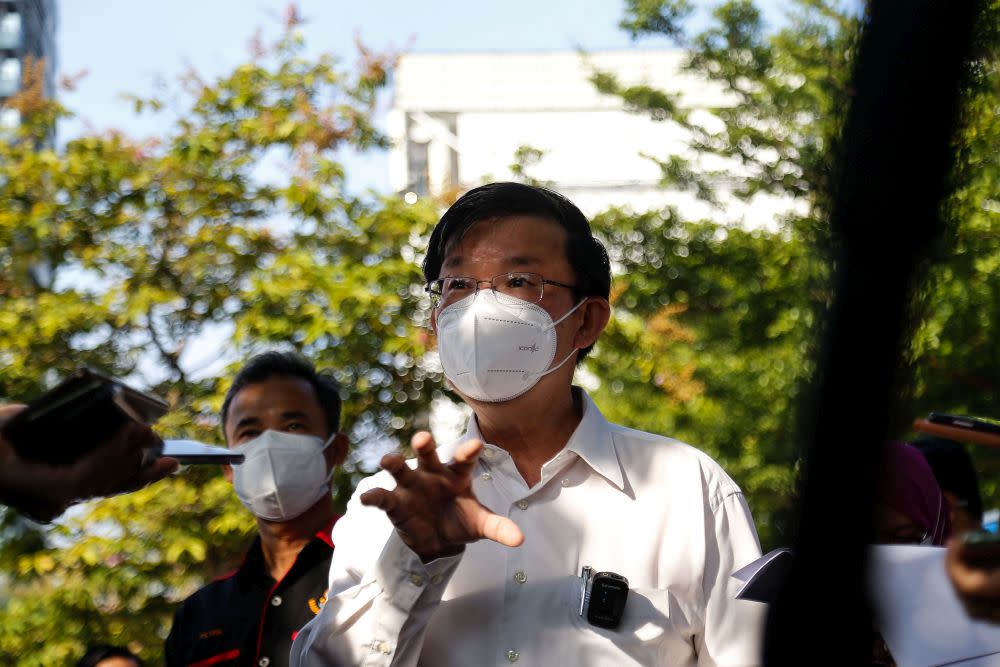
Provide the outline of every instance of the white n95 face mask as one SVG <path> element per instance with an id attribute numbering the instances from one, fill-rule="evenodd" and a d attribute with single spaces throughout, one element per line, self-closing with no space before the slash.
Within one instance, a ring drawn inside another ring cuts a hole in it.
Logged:
<path id="1" fill-rule="evenodd" d="M 333 470 L 327 471 L 323 453 L 333 439 L 335 434 L 325 441 L 317 436 L 267 430 L 259 436 L 231 449 L 244 455 L 244 462 L 232 466 L 234 488 L 240 500 L 249 511 L 261 519 L 280 522 L 298 517 L 330 491 L 329 483 Z"/>
<path id="2" fill-rule="evenodd" d="M 572 357 L 575 350 L 550 369 L 556 350 L 557 342 L 556 325 L 565 319 L 587 300 L 582 300 L 556 321 L 539 305 L 506 295 L 500 301 L 493 290 L 484 289 L 444 308 L 437 317 L 438 349 L 445 376 L 459 392 L 475 400 L 490 402 L 500 402 L 513 399 L 532 389 L 542 377 L 556 370 Z"/>

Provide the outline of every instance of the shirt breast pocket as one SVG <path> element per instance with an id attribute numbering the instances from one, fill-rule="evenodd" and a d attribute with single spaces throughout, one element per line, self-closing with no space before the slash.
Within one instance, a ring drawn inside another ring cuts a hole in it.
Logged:
<path id="1" fill-rule="evenodd" d="M 569 606 L 570 624 L 587 638 L 596 652 L 607 656 L 630 657 L 638 664 L 653 664 L 665 658 L 670 658 L 670 664 L 683 665 L 695 658 L 694 649 L 695 618 L 690 606 L 668 589 L 648 588 L 630 588 L 621 622 L 617 628 L 609 629 L 591 625 L 585 615 L 580 615 L 580 584 L 578 578 L 573 587 L 572 602 Z"/>

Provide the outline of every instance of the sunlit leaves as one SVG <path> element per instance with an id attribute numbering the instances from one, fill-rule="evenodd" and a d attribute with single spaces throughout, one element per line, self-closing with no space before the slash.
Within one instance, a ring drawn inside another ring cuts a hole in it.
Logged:
<path id="1" fill-rule="evenodd" d="M 344 390 L 343 429 L 355 435 L 355 456 L 335 480 L 341 505 L 358 473 L 359 454 L 372 442 L 395 445 L 425 416 L 433 384 L 420 363 L 429 343 L 425 331 L 429 303 L 418 286 L 426 233 L 437 214 L 433 206 L 346 194 L 339 151 L 385 146 L 370 117 L 391 60 L 365 48 L 360 69 L 347 71 L 332 57 L 306 58 L 300 35 L 292 26 L 273 47 L 257 47 L 252 58 L 213 82 L 188 72 L 178 101 L 130 98 L 138 112 L 162 114 L 162 133 L 139 141 L 117 132 L 79 137 L 58 148 L 37 144 L 64 112 L 56 103 L 25 95 L 19 102 L 25 120 L 16 139 L 0 147 L 0 400 L 26 400 L 82 363 L 153 386 L 173 407 L 158 427 L 163 435 L 221 442 L 216 416 L 233 371 L 254 351 L 294 348 L 335 373 Z M 217 469 L 193 467 L 146 490 L 77 507 L 44 531 L 5 515 L 0 531 L 0 663 L 15 665 L 69 664 L 91 643 L 128 644 L 152 664 L 158 663 L 173 606 L 208 579 L 234 567 L 255 525 Z"/>
<path id="2" fill-rule="evenodd" d="M 721 230 L 710 224 L 684 224 L 675 211 L 639 216 L 610 211 L 601 220 L 621 273 L 628 276 L 628 286 L 616 302 L 632 318 L 650 318 L 666 304 L 685 304 L 677 322 L 694 334 L 694 343 L 672 342 L 669 355 L 694 365 L 693 379 L 703 384 L 703 392 L 687 402 L 669 401 L 625 360 L 632 352 L 627 346 L 612 350 L 608 340 L 597 352 L 612 361 L 599 371 L 602 392 L 629 385 L 628 401 L 609 400 L 622 421 L 681 436 L 718 456 L 747 492 L 765 544 L 782 539 L 781 511 L 791 506 L 794 417 L 799 388 L 812 371 L 810 349 L 815 343 L 820 315 L 830 299 L 827 225 L 836 139 L 851 98 L 850 78 L 855 47 L 865 18 L 862 7 L 835 0 L 797 0 L 783 8 L 787 18 L 777 29 L 769 27 L 751 0 L 731 0 L 717 5 L 709 28 L 691 36 L 680 28 L 685 3 L 670 0 L 628 1 L 623 26 L 637 37 L 664 35 L 688 48 L 688 70 L 718 86 L 726 102 L 713 109 L 715 123 L 694 124 L 677 103 L 677 93 L 621 84 L 602 72 L 594 76 L 599 91 L 619 96 L 628 108 L 688 129 L 694 154 L 726 158 L 736 178 L 732 194 L 747 200 L 763 192 L 796 199 L 798 213 L 786 216 L 781 233 Z M 913 416 L 935 409 L 1000 415 L 1000 345 L 995 344 L 1000 324 L 1000 203 L 1000 55 L 997 32 L 1000 4 L 994 0 L 977 37 L 979 49 L 971 65 L 973 85 L 963 103 L 953 196 L 944 209 L 953 234 L 941 247 L 914 310 L 921 320 L 911 347 L 911 385 L 900 392 L 914 394 Z M 719 181 L 686 155 L 652 155 L 661 168 L 664 187 L 693 192 L 712 202 Z M 999 498 L 1000 459 L 976 450 L 988 498 Z M 897 431 L 903 436 L 909 423 L 900 423 Z"/>
<path id="3" fill-rule="evenodd" d="M 587 367 L 601 383 L 595 395 L 609 418 L 637 428 L 671 435 L 700 447 L 716 457 L 745 489 L 765 542 L 780 539 L 782 509 L 787 507 L 795 472 L 788 463 L 796 453 L 791 437 L 796 390 L 811 368 L 806 361 L 813 321 L 812 300 L 823 294 L 810 286 L 821 268 L 804 243 L 774 232 L 727 229 L 709 222 L 685 222 L 672 210 L 638 215 L 613 209 L 594 219 L 597 231 L 606 240 L 619 273 L 613 292 L 613 318 Z"/>

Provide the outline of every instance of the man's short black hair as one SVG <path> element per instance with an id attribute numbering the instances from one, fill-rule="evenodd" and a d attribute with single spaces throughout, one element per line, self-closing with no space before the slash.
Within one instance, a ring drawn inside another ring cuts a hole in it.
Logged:
<path id="1" fill-rule="evenodd" d="M 260 383 L 273 377 L 289 377 L 305 380 L 313 387 L 317 400 L 325 415 L 330 435 L 338 431 L 340 426 L 341 402 L 338 385 L 327 372 L 318 372 L 312 363 L 297 354 L 288 352 L 270 351 L 252 357 L 237 374 L 225 397 L 221 411 L 221 425 L 224 437 L 226 422 L 232 402 L 237 393 L 249 385 Z"/>
<path id="2" fill-rule="evenodd" d="M 94 667 L 104 660 L 117 657 L 131 659 L 135 663 L 137 667 L 144 667 L 144 662 L 136 655 L 126 648 L 103 644 L 90 647 L 84 656 L 76 663 L 76 667 Z"/>
<path id="3" fill-rule="evenodd" d="M 928 462 L 941 489 L 953 494 L 961 501 L 965 503 L 964 509 L 978 521 L 982 521 L 983 505 L 977 475 L 970 456 L 964 446 L 960 443 L 949 439 L 925 435 L 910 443 L 922 452 Z"/>
<path id="4" fill-rule="evenodd" d="M 609 298 L 611 281 L 610 261 L 606 249 L 593 235 L 588 220 L 579 208 L 561 194 L 547 188 L 511 182 L 495 182 L 469 190 L 446 211 L 432 232 L 423 266 L 424 277 L 428 281 L 437 279 L 447 251 L 476 223 L 497 220 L 513 216 L 531 216 L 552 220 L 567 231 L 565 250 L 566 257 L 574 273 L 576 288 L 574 292 L 577 299 L 589 296 Z M 591 351 L 591 346 L 580 351 L 578 363 Z"/>

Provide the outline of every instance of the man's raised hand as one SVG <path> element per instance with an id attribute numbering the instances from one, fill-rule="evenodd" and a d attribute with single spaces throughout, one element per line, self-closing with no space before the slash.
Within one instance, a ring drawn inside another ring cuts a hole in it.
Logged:
<path id="1" fill-rule="evenodd" d="M 383 456 L 380 466 L 392 475 L 398 485 L 392 490 L 375 488 L 360 495 L 360 502 L 364 505 L 378 508 L 385 512 L 394 525 L 403 542 L 425 562 L 461 552 L 465 544 L 486 538 L 510 547 L 519 546 L 524 540 L 523 534 L 514 522 L 490 511 L 477 500 L 472 492 L 472 474 L 483 446 L 479 439 L 461 443 L 456 450 L 454 460 L 446 464 L 438 458 L 432 436 L 426 432 L 419 432 L 410 441 L 417 457 L 417 467 L 412 470 L 401 456 L 394 454 Z"/>

